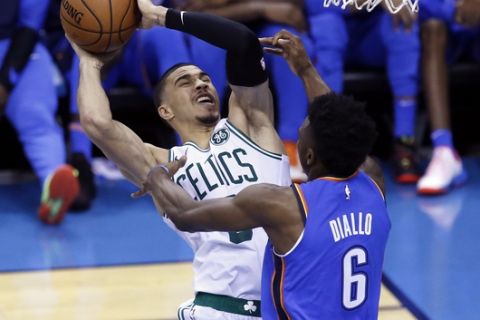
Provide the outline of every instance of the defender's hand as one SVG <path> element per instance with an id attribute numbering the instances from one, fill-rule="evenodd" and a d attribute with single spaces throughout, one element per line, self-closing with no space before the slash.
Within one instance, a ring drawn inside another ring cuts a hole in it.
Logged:
<path id="1" fill-rule="evenodd" d="M 180 168 L 184 166 L 186 162 L 186 157 L 184 156 L 179 159 L 168 163 L 164 165 L 158 165 L 152 168 L 148 174 L 147 179 L 140 190 L 136 192 L 131 194 L 131 198 L 139 198 L 152 191 L 152 185 L 157 184 L 163 180 L 166 179 L 170 180 Z"/>
<path id="2" fill-rule="evenodd" d="M 282 30 L 273 37 L 261 38 L 259 40 L 262 45 L 269 46 L 264 48 L 265 52 L 283 56 L 287 61 L 292 72 L 300 77 L 302 73 L 309 68 L 314 67 L 308 55 L 300 38 L 286 30 Z"/>
<path id="3" fill-rule="evenodd" d="M 137 0 L 138 6 L 140 11 L 142 15 L 142 19 L 140 27 L 145 29 L 149 29 L 156 25 L 165 26 L 165 21 L 166 13 L 168 9 L 162 6 L 156 6 L 149 0 Z"/>

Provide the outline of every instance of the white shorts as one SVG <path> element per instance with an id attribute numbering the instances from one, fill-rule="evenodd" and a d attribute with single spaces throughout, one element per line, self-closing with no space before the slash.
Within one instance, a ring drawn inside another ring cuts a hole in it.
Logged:
<path id="1" fill-rule="evenodd" d="M 194 299 L 190 299 L 180 305 L 178 309 L 177 314 L 179 320 L 261 320 L 261 317 L 256 317 L 241 315 L 219 311 L 209 307 L 199 306 L 193 303 Z"/>

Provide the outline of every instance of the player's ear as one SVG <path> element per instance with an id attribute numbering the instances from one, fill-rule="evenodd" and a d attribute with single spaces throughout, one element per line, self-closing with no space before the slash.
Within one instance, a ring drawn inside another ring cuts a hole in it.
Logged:
<path id="1" fill-rule="evenodd" d="M 168 104 L 161 104 L 157 109 L 157 111 L 161 118 L 167 121 L 168 121 L 172 120 L 175 116 L 175 114 L 173 112 L 173 111 Z"/>
<path id="2" fill-rule="evenodd" d="M 307 166 L 309 167 L 313 166 L 316 161 L 316 158 L 314 150 L 311 148 L 307 148 L 305 155 L 306 163 Z"/>

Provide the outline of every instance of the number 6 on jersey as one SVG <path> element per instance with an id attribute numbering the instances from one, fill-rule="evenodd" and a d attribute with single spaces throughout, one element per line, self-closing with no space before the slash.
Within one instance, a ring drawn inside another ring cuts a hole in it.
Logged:
<path id="1" fill-rule="evenodd" d="M 367 281 L 367 273 L 359 272 L 354 273 L 354 268 L 367 264 L 367 253 L 365 249 L 361 247 L 353 247 L 346 252 L 343 259 L 343 270 L 342 274 L 343 288 L 342 301 L 343 307 L 349 310 L 359 307 L 366 299 Z"/>

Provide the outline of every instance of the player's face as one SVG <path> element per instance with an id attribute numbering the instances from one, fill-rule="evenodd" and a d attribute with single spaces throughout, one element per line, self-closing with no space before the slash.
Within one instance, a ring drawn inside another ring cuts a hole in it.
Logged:
<path id="1" fill-rule="evenodd" d="M 197 67 L 192 65 L 188 65 L 177 69 L 170 75 L 165 89 L 166 95 L 166 101 L 175 115 L 175 119 L 181 122 L 187 123 L 195 121 L 205 125 L 214 125 L 218 121 L 220 116 L 219 109 L 219 100 L 217 92 L 210 78 L 207 74 Z"/>

